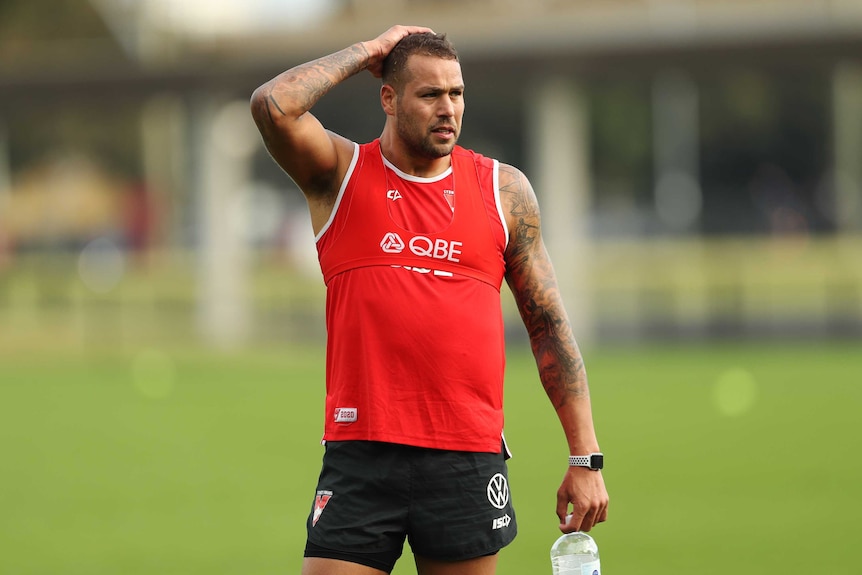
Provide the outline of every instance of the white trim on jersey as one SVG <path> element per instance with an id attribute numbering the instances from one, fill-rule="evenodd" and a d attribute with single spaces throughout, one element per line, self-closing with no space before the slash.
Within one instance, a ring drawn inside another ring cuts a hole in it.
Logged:
<path id="1" fill-rule="evenodd" d="M 500 197 L 499 180 L 499 161 L 495 159 L 493 162 L 493 185 L 495 202 L 499 218 L 503 228 L 505 241 L 504 248 L 504 252 L 507 248 L 509 240 L 509 232 Z"/>
<path id="2" fill-rule="evenodd" d="M 390 169 L 400 178 L 406 181 L 418 183 L 433 183 L 438 182 L 450 176 L 453 169 L 451 164 L 449 168 L 440 174 L 429 178 L 415 176 L 406 173 L 402 171 L 389 161 L 383 155 L 381 149 L 381 157 L 385 166 Z"/>
<path id="3" fill-rule="evenodd" d="M 347 171 L 343 179 L 329 218 L 315 237 L 315 243 L 317 243 L 333 222 L 347 186 L 353 173 L 359 157 L 360 145 L 354 142 L 354 151 L 352 159 Z"/>

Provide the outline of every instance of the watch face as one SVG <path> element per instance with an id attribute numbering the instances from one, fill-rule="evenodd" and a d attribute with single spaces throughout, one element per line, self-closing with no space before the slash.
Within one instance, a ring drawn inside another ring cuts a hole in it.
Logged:
<path id="1" fill-rule="evenodd" d="M 603 454 L 592 454 L 590 462 L 590 468 L 595 469 L 603 469 Z"/>

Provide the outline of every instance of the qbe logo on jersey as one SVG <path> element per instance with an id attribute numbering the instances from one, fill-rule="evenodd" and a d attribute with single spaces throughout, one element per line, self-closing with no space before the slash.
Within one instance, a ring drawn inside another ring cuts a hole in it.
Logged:
<path id="1" fill-rule="evenodd" d="M 441 238 L 433 239 L 420 235 L 413 236 L 407 243 L 395 232 L 386 232 L 380 243 L 380 247 L 385 253 L 400 254 L 406 249 L 416 256 L 437 260 L 446 260 L 454 262 L 460 262 L 461 249 L 463 245 L 461 241 L 448 240 Z"/>

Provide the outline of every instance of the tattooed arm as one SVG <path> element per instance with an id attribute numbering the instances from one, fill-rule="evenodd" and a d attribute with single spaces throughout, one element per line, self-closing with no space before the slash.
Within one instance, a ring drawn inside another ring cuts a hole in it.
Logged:
<path id="1" fill-rule="evenodd" d="M 527 330 L 542 384 L 561 422 L 571 455 L 585 455 L 599 450 L 593 423 L 587 378 L 583 361 L 561 298 L 554 270 L 541 236 L 539 208 L 535 194 L 527 178 L 515 168 L 500 164 L 500 193 L 510 235 L 506 253 L 507 281 Z M 587 531 L 607 517 L 608 498 L 601 472 L 579 467 L 568 467 L 557 496 L 556 510 L 562 531 Z M 568 512 L 573 516 L 569 524 L 564 523 Z M 560 464 L 565 461 L 561 453 Z"/>
<path id="2" fill-rule="evenodd" d="M 251 99 L 252 115 L 268 150 L 274 159 L 300 187 L 309 203 L 316 232 L 328 217 L 340 183 L 346 171 L 353 153 L 353 144 L 344 138 L 327 130 L 310 112 L 313 106 L 335 86 L 363 70 L 367 70 L 377 77 L 381 76 L 383 59 L 402 38 L 412 33 L 431 31 L 421 27 L 394 26 L 373 40 L 355 44 L 338 52 L 295 67 L 282 73 L 256 89 Z"/>

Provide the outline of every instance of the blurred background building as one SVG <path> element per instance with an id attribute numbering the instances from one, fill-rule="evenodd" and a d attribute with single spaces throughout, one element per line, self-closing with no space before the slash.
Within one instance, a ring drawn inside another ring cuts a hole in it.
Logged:
<path id="1" fill-rule="evenodd" d="M 607 342 L 665 339 L 862 337 L 862 0 L 338 0 L 173 1 L 169 0 L 65 0 L 46 7 L 26 0 L 0 2 L 0 346 L 134 344 L 150 341 L 202 342 L 224 346 L 323 339 L 323 290 L 303 198 L 264 151 L 248 111 L 248 99 L 255 88 L 286 68 L 374 37 L 394 23 L 420 23 L 449 34 L 461 54 L 468 101 L 461 144 L 520 167 L 532 181 L 543 208 L 546 236 L 580 339 Z M 364 73 L 339 86 L 314 109 L 325 126 L 359 142 L 374 139 L 383 127 L 376 80 Z M 523 336 L 517 321 L 512 321 L 511 337 Z"/>

